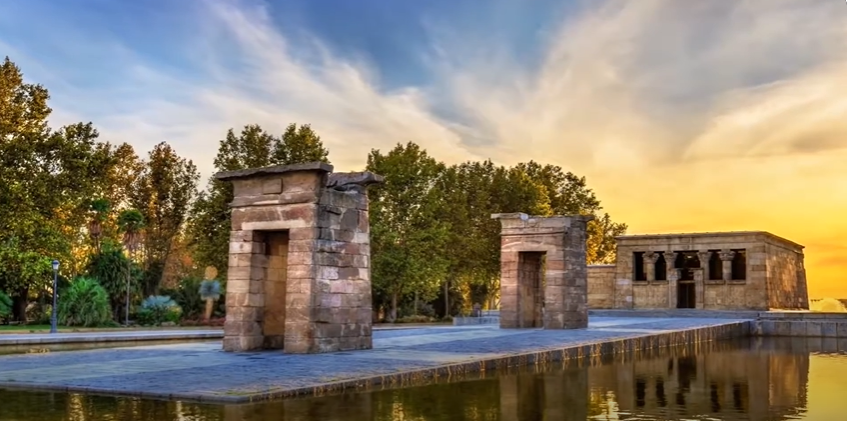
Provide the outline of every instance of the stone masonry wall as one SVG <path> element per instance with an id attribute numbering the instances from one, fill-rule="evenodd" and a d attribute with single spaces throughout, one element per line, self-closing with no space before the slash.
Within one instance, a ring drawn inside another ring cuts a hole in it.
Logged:
<path id="1" fill-rule="evenodd" d="M 511 328 L 532 327 L 533 321 L 522 316 L 527 313 L 522 307 L 523 301 L 520 293 L 519 262 L 519 252 L 545 252 L 544 314 L 542 326 L 546 329 L 562 329 L 585 328 L 588 324 L 586 249 L 586 225 L 591 218 L 584 216 L 532 217 L 525 214 L 493 214 L 494 219 L 500 219 L 502 224 L 501 261 L 501 287 L 500 328 Z"/>
<path id="2" fill-rule="evenodd" d="M 809 309 L 809 305 L 803 250 L 799 248 L 771 241 L 766 244 L 768 283 L 767 285 L 769 301 L 769 308 L 774 309 Z"/>
<path id="3" fill-rule="evenodd" d="M 588 305 L 590 309 L 609 309 L 613 308 L 614 302 L 615 265 L 587 265 L 587 292 Z"/>
<path id="4" fill-rule="evenodd" d="M 677 303 L 677 287 L 678 271 L 669 268 L 667 272 L 669 281 L 656 280 L 634 281 L 633 252 L 659 253 L 664 257 L 670 252 L 724 250 L 744 249 L 746 254 L 746 268 L 745 279 L 731 279 L 711 280 L 703 270 L 696 269 L 696 308 L 723 310 L 768 310 L 776 300 L 782 305 L 801 305 L 806 302 L 806 278 L 803 274 L 803 255 L 797 252 L 793 256 L 774 250 L 773 244 L 781 245 L 780 250 L 796 247 L 799 252 L 803 247 L 766 232 L 728 232 L 720 233 L 674 234 L 622 236 L 617 238 L 617 250 L 614 286 L 615 290 L 613 308 L 628 309 L 675 308 Z"/>
<path id="5" fill-rule="evenodd" d="M 235 171 L 217 174 L 218 179 L 233 182 L 232 225 L 227 292 L 227 310 L 223 346 L 225 351 L 244 351 L 265 348 L 282 348 L 287 353 L 310 353 L 371 348 L 371 305 L 368 203 L 365 186 L 382 181 L 380 177 L 369 173 L 331 174 L 332 167 L 321 162 Z"/>

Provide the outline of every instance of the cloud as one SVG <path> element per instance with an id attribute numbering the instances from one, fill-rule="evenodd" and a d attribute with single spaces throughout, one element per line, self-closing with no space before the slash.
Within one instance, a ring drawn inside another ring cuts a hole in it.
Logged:
<path id="1" fill-rule="evenodd" d="M 668 0 L 607 1 L 600 7 L 588 8 L 567 20 L 552 38 L 541 69 L 523 69 L 515 65 L 482 58 L 469 64 L 442 68 L 445 85 L 477 136 L 491 140 L 482 147 L 506 162 L 531 158 L 535 156 L 560 157 L 588 170 L 624 165 L 630 168 L 729 156 L 799 153 L 844 148 L 846 103 L 845 6 L 831 1 L 793 1 L 681 2 Z M 449 56 L 454 39 L 441 41 L 440 54 Z M 472 47 L 461 45 L 457 51 L 474 51 Z M 492 86 L 493 78 L 507 83 Z"/>
<path id="2" fill-rule="evenodd" d="M 381 69 L 355 51 L 337 51 L 329 41 L 298 27 L 282 27 L 267 3 L 261 0 L 212 0 L 162 3 L 161 20 L 145 26 L 162 28 L 160 35 L 145 34 L 143 41 L 119 39 L 123 32 L 75 22 L 72 13 L 48 13 L 44 5 L 26 17 L 23 4 L 0 4 L 0 50 L 10 52 L 28 77 L 47 85 L 53 96 L 54 124 L 93 120 L 106 140 L 131 142 L 142 155 L 163 139 L 196 162 L 204 175 L 210 175 L 218 143 L 227 130 L 255 122 L 278 134 L 291 122 L 312 124 L 329 148 L 337 170 L 360 170 L 371 148 L 387 150 L 399 142 L 416 141 L 437 158 L 450 163 L 489 158 L 505 165 L 532 159 L 584 174 L 610 213 L 628 223 L 634 233 L 739 229 L 769 230 L 800 242 L 845 231 L 846 149 L 846 5 L 832 0 L 749 0 L 727 1 L 631 0 L 582 1 L 558 11 L 561 24 L 538 31 L 544 45 L 527 46 L 536 56 L 515 53 L 503 34 L 484 37 L 476 24 L 488 17 L 484 8 L 466 18 L 421 17 L 432 48 L 419 52 L 432 78 L 428 85 L 386 88 Z M 822 264 L 836 265 L 838 258 L 823 257 Z M 90 22 L 115 21 L 102 14 Z"/>
<path id="3" fill-rule="evenodd" d="M 134 79 L 156 84 L 157 88 L 185 92 L 182 99 L 149 99 L 125 113 L 107 116 L 105 124 L 129 138 L 144 133 L 154 136 L 158 126 L 159 136 L 177 140 L 193 149 L 189 153 L 203 163 L 210 162 L 215 149 L 211 144 L 222 137 L 227 128 L 256 122 L 268 130 L 280 133 L 289 122 L 311 123 L 330 149 L 332 161 L 341 169 L 359 169 L 371 148 L 388 149 L 398 142 L 415 141 L 442 155 L 468 156 L 461 143 L 461 138 L 430 112 L 420 89 L 413 87 L 387 92 L 379 90 L 378 75 L 365 65 L 335 58 L 329 48 L 317 39 L 310 39 L 304 44 L 294 45 L 274 26 L 266 6 L 258 2 L 212 1 L 204 3 L 198 15 L 201 38 L 190 40 L 188 47 L 197 52 L 195 58 L 202 62 L 203 83 L 192 83 L 191 76 L 173 80 L 150 69 L 137 72 Z"/>
<path id="4" fill-rule="evenodd" d="M 563 15 L 561 27 L 550 32 L 538 64 L 515 61 L 515 55 L 478 37 L 462 37 L 463 29 L 440 27 L 437 18 L 426 18 L 434 43 L 428 57 L 433 85 L 384 89 L 379 71 L 363 58 L 345 51 L 344 58 L 318 37 L 279 28 L 267 3 L 257 0 L 211 0 L 180 9 L 189 19 L 182 38 L 170 40 L 169 49 L 181 52 L 182 66 L 169 66 L 117 42 L 91 38 L 80 51 L 97 57 L 111 77 L 100 88 L 57 83 L 57 120 L 73 121 L 78 115 L 95 121 L 106 137 L 128 141 L 145 150 L 166 139 L 195 160 L 208 173 L 217 142 L 228 128 L 255 122 L 278 133 L 290 122 L 311 123 L 331 149 L 331 158 L 340 169 L 360 169 L 370 148 L 388 149 L 398 142 L 414 141 L 426 147 L 435 156 L 449 162 L 490 157 L 505 164 L 531 159 L 561 163 L 581 173 L 598 174 L 613 168 L 632 171 L 657 166 L 673 167 L 704 159 L 812 153 L 845 147 L 845 21 L 844 6 L 832 1 L 794 1 L 774 0 L 683 3 L 671 0 L 585 2 Z"/>

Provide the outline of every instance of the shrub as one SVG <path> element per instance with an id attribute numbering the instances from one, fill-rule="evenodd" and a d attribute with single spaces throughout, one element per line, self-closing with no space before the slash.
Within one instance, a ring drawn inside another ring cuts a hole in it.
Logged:
<path id="1" fill-rule="evenodd" d="M 436 314 L 434 307 L 431 304 L 427 303 L 420 303 L 418 307 L 418 315 L 420 315 L 425 316 L 431 318 L 435 318 Z"/>
<path id="2" fill-rule="evenodd" d="M 143 301 L 141 308 L 137 315 L 137 322 L 142 325 L 159 325 L 165 322 L 179 323 L 182 311 L 178 304 L 174 300 L 167 296 L 150 296 Z"/>
<path id="3" fill-rule="evenodd" d="M 101 251 L 93 256 L 86 269 L 88 277 L 96 279 L 109 295 L 112 312 L 115 319 L 123 321 L 124 310 L 126 301 L 127 275 L 129 270 L 131 294 L 134 296 L 138 294 L 139 280 L 142 275 L 141 269 L 127 258 L 119 245 L 104 241 Z"/>
<path id="4" fill-rule="evenodd" d="M 0 320 L 5 320 L 8 316 L 12 314 L 12 299 L 6 294 L 2 291 L 0 291 Z"/>
<path id="5" fill-rule="evenodd" d="M 432 318 L 426 316 L 420 315 L 414 315 L 402 317 L 397 319 L 396 323 L 427 323 L 432 322 Z"/>
<path id="6" fill-rule="evenodd" d="M 162 295 L 171 297 L 182 310 L 182 316 L 188 318 L 193 318 L 203 314 L 204 302 L 198 293 L 201 284 L 201 280 L 195 277 L 189 277 L 180 280 L 176 288 L 159 290 Z"/>
<path id="7" fill-rule="evenodd" d="M 221 285 L 219 281 L 207 279 L 200 283 L 199 294 L 206 303 L 204 317 L 206 320 L 211 319 L 214 308 L 214 302 L 220 298 L 222 294 L 221 291 Z"/>
<path id="8" fill-rule="evenodd" d="M 60 323 L 67 326 L 79 326 L 88 327 L 105 325 L 111 321 L 111 310 L 107 291 L 96 281 L 89 278 L 77 278 L 60 298 L 58 308 L 58 318 Z"/>

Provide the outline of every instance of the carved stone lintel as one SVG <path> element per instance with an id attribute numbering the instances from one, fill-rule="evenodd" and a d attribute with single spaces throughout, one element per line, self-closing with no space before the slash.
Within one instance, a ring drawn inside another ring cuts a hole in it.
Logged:
<path id="1" fill-rule="evenodd" d="M 327 187 L 342 191 L 351 190 L 358 190 L 357 187 L 366 187 L 373 184 L 380 184 L 384 181 L 384 177 L 370 172 L 352 172 L 350 173 L 331 173 L 328 178 L 327 183 Z"/>

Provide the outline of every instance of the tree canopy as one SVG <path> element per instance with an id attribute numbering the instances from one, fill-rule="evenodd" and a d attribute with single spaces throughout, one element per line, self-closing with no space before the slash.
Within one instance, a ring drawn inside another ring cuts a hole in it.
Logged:
<path id="1" fill-rule="evenodd" d="M 161 142 L 141 157 L 130 144 L 104 141 L 93 123 L 78 122 L 54 129 L 48 125 L 50 96 L 46 87 L 26 82 L 20 69 L 7 57 L 0 66 L 0 289 L 12 297 L 14 318 L 24 319 L 27 303 L 49 292 L 53 258 L 62 261 L 61 271 L 69 280 L 83 274 L 97 280 L 110 295 L 110 305 L 116 318 L 124 299 L 119 296 L 129 275 L 136 298 L 155 294 L 162 285 L 195 275 L 205 266 L 215 266 L 226 281 L 231 220 L 229 205 L 233 198 L 232 185 L 212 178 L 203 190 L 198 191 L 199 172 L 194 162 L 184 157 L 167 142 Z M 457 307 L 486 302 L 498 294 L 500 226 L 491 213 L 520 212 L 536 215 L 579 214 L 595 216 L 588 229 L 588 263 L 609 263 L 615 258 L 615 236 L 623 234 L 628 226 L 611 220 L 585 178 L 556 166 L 530 161 L 511 166 L 498 165 L 489 160 L 446 165 L 431 156 L 419 144 L 399 143 L 387 151 L 371 150 L 364 169 L 385 176 L 385 183 L 369 187 L 370 205 L 372 282 L 376 307 L 384 306 L 393 319 L 411 301 L 431 302 L 455 293 L 467 297 L 444 311 L 455 314 Z M 311 125 L 291 123 L 277 136 L 252 123 L 224 133 L 213 161 L 214 172 L 317 161 L 329 163 L 329 152 Z M 133 241 L 132 253 L 120 245 L 127 234 Z"/>
<path id="2" fill-rule="evenodd" d="M 307 124 L 299 127 L 295 124 L 290 124 L 280 138 L 265 132 L 259 125 L 245 125 L 238 136 L 232 128 L 219 143 L 219 148 L 214 161 L 214 170 L 218 172 L 275 165 L 283 165 L 314 161 L 329 162 L 327 150 L 320 139 Z M 189 244 L 194 251 L 194 257 L 198 267 L 215 266 L 222 275 L 222 279 L 226 279 L 231 218 L 229 205 L 233 198 L 232 184 L 210 178 L 206 191 L 200 193 L 192 208 L 188 232 Z"/>

